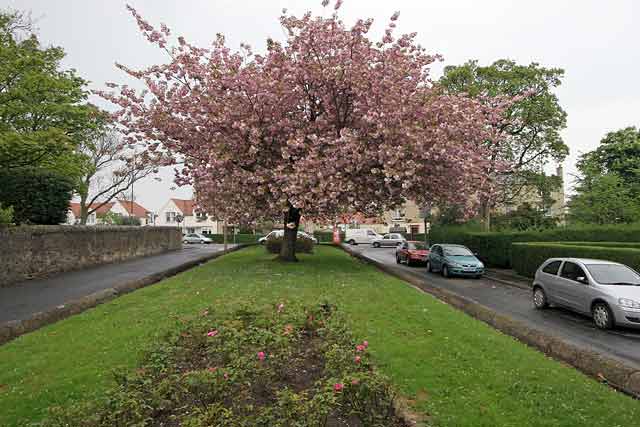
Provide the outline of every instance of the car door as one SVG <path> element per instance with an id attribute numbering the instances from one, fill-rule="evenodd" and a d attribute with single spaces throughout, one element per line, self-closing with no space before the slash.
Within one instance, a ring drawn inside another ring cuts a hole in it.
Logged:
<path id="1" fill-rule="evenodd" d="M 549 263 L 544 266 L 540 272 L 539 280 L 544 287 L 547 297 L 551 302 L 555 302 L 559 300 L 558 291 L 558 275 L 562 262 L 561 260 L 557 260 Z"/>
<path id="2" fill-rule="evenodd" d="M 392 234 L 392 236 L 391 240 L 393 245 L 396 246 L 404 242 L 404 239 L 401 234 Z"/>
<path id="3" fill-rule="evenodd" d="M 389 242 L 391 238 L 391 236 L 390 234 L 385 234 L 380 242 L 380 246 L 385 247 L 385 246 L 389 246 Z"/>
<path id="4" fill-rule="evenodd" d="M 569 261 L 565 261 L 562 266 L 558 279 L 558 297 L 562 300 L 562 304 L 577 311 L 584 312 L 584 305 L 583 301 L 586 293 L 585 284 L 578 281 L 579 277 L 586 277 L 584 270 L 576 263 Z"/>

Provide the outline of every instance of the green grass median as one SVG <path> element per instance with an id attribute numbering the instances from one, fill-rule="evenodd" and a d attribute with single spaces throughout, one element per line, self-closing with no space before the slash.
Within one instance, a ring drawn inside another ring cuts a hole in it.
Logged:
<path id="1" fill-rule="evenodd" d="M 640 403 L 620 394 L 568 367 L 558 363 L 398 280 L 356 261 L 339 249 L 318 246 L 314 255 L 300 255 L 301 263 L 280 264 L 261 247 L 253 247 L 230 254 L 191 270 L 20 338 L 0 347 L 0 426 L 21 426 L 42 419 L 50 405 L 69 405 L 72 401 L 100 396 L 113 382 L 112 370 L 120 368 L 134 369 L 147 346 L 169 331 L 176 329 L 208 307 L 229 311 L 248 304 L 307 303 L 311 305 L 327 299 L 346 315 L 354 334 L 369 341 L 372 358 L 380 370 L 388 376 L 430 424 L 441 426 L 633 426 L 640 417 Z"/>

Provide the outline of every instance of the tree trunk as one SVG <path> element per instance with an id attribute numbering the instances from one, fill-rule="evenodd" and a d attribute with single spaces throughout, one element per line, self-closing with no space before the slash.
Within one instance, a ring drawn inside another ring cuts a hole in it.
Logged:
<path id="1" fill-rule="evenodd" d="M 86 194 L 81 194 L 80 207 L 80 224 L 85 226 L 88 218 L 88 213 L 87 198 Z"/>
<path id="2" fill-rule="evenodd" d="M 279 260 L 287 262 L 294 262 L 298 261 L 296 257 L 296 246 L 297 234 L 301 215 L 300 214 L 300 210 L 289 204 L 289 210 L 284 215 L 284 233 Z"/>
<path id="3" fill-rule="evenodd" d="M 489 203 L 484 201 L 481 207 L 483 231 L 488 232 L 490 231 L 491 227 L 491 208 Z"/>

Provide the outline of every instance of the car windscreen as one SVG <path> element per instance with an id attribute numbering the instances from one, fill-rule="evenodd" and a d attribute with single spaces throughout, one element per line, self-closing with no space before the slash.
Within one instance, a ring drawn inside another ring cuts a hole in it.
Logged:
<path id="1" fill-rule="evenodd" d="M 417 243 L 412 242 L 408 243 L 408 249 L 419 250 L 426 250 L 427 248 L 425 244 L 420 242 L 415 242 Z"/>
<path id="2" fill-rule="evenodd" d="M 599 283 L 607 285 L 640 285 L 640 276 L 631 269 L 623 265 L 609 264 L 587 264 L 586 267 L 595 280 Z"/>
<path id="3" fill-rule="evenodd" d="M 445 246 L 444 251 L 445 256 L 473 256 L 473 253 L 466 248 L 462 247 L 446 247 Z"/>

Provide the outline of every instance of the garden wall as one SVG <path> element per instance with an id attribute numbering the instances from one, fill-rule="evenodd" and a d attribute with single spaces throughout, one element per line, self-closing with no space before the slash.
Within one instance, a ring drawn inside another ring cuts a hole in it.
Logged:
<path id="1" fill-rule="evenodd" d="M 4 227 L 0 228 L 0 287 L 31 278 L 42 277 L 56 273 L 144 256 L 182 248 L 181 233 L 178 228 L 166 227 L 140 227 L 132 226 L 104 227 L 70 226 L 34 226 Z"/>

